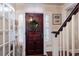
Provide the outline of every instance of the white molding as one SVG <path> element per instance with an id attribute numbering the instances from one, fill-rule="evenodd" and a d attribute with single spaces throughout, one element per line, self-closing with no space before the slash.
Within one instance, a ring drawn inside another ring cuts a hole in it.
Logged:
<path id="1" fill-rule="evenodd" d="M 78 13 L 78 41 L 79 39 L 79 11 Z"/>

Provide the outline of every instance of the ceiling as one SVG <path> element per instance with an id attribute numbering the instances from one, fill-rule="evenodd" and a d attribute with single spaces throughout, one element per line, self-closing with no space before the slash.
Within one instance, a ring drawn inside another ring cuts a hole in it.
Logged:
<path id="1" fill-rule="evenodd" d="M 65 4 L 63 3 L 11 3 L 12 6 L 20 6 L 31 5 L 55 5 L 60 6 Z"/>
<path id="2" fill-rule="evenodd" d="M 51 5 L 55 6 L 54 5 L 56 6 L 61 6 L 65 4 L 63 3 L 11 3 L 11 4 L 15 9 L 19 8 L 17 9 L 22 8 L 22 9 L 29 5 L 30 7 L 30 5 L 33 6 L 37 6 L 48 5 L 46 6 Z"/>

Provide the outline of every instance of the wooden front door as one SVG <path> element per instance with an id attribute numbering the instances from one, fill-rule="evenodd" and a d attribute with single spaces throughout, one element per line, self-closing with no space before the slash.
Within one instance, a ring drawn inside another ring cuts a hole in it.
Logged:
<path id="1" fill-rule="evenodd" d="M 42 54 L 43 56 L 43 14 L 37 13 L 26 13 L 25 17 L 26 21 L 26 55 L 38 55 Z"/>

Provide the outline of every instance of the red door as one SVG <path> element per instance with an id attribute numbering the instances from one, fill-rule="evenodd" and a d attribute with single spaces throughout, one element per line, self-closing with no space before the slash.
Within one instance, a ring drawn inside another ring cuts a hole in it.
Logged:
<path id="1" fill-rule="evenodd" d="M 25 17 L 26 19 L 26 55 L 43 55 L 43 14 L 37 13 L 26 13 Z"/>

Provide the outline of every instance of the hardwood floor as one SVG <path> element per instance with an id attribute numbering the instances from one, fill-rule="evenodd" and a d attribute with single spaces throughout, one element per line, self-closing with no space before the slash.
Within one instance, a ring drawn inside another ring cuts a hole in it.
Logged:
<path id="1" fill-rule="evenodd" d="M 47 51 L 47 56 L 52 56 L 52 51 Z"/>
<path id="2" fill-rule="evenodd" d="M 52 54 L 54 53 L 51 51 L 47 51 L 47 56 L 54 56 Z M 75 53 L 75 56 L 79 56 L 79 53 Z M 69 56 L 72 56 L 72 54 L 73 53 L 69 52 Z M 63 56 L 63 51 L 61 51 L 61 56 Z M 67 56 L 67 51 L 65 51 L 65 56 Z M 60 55 L 60 50 L 59 52 L 59 57 Z"/>

